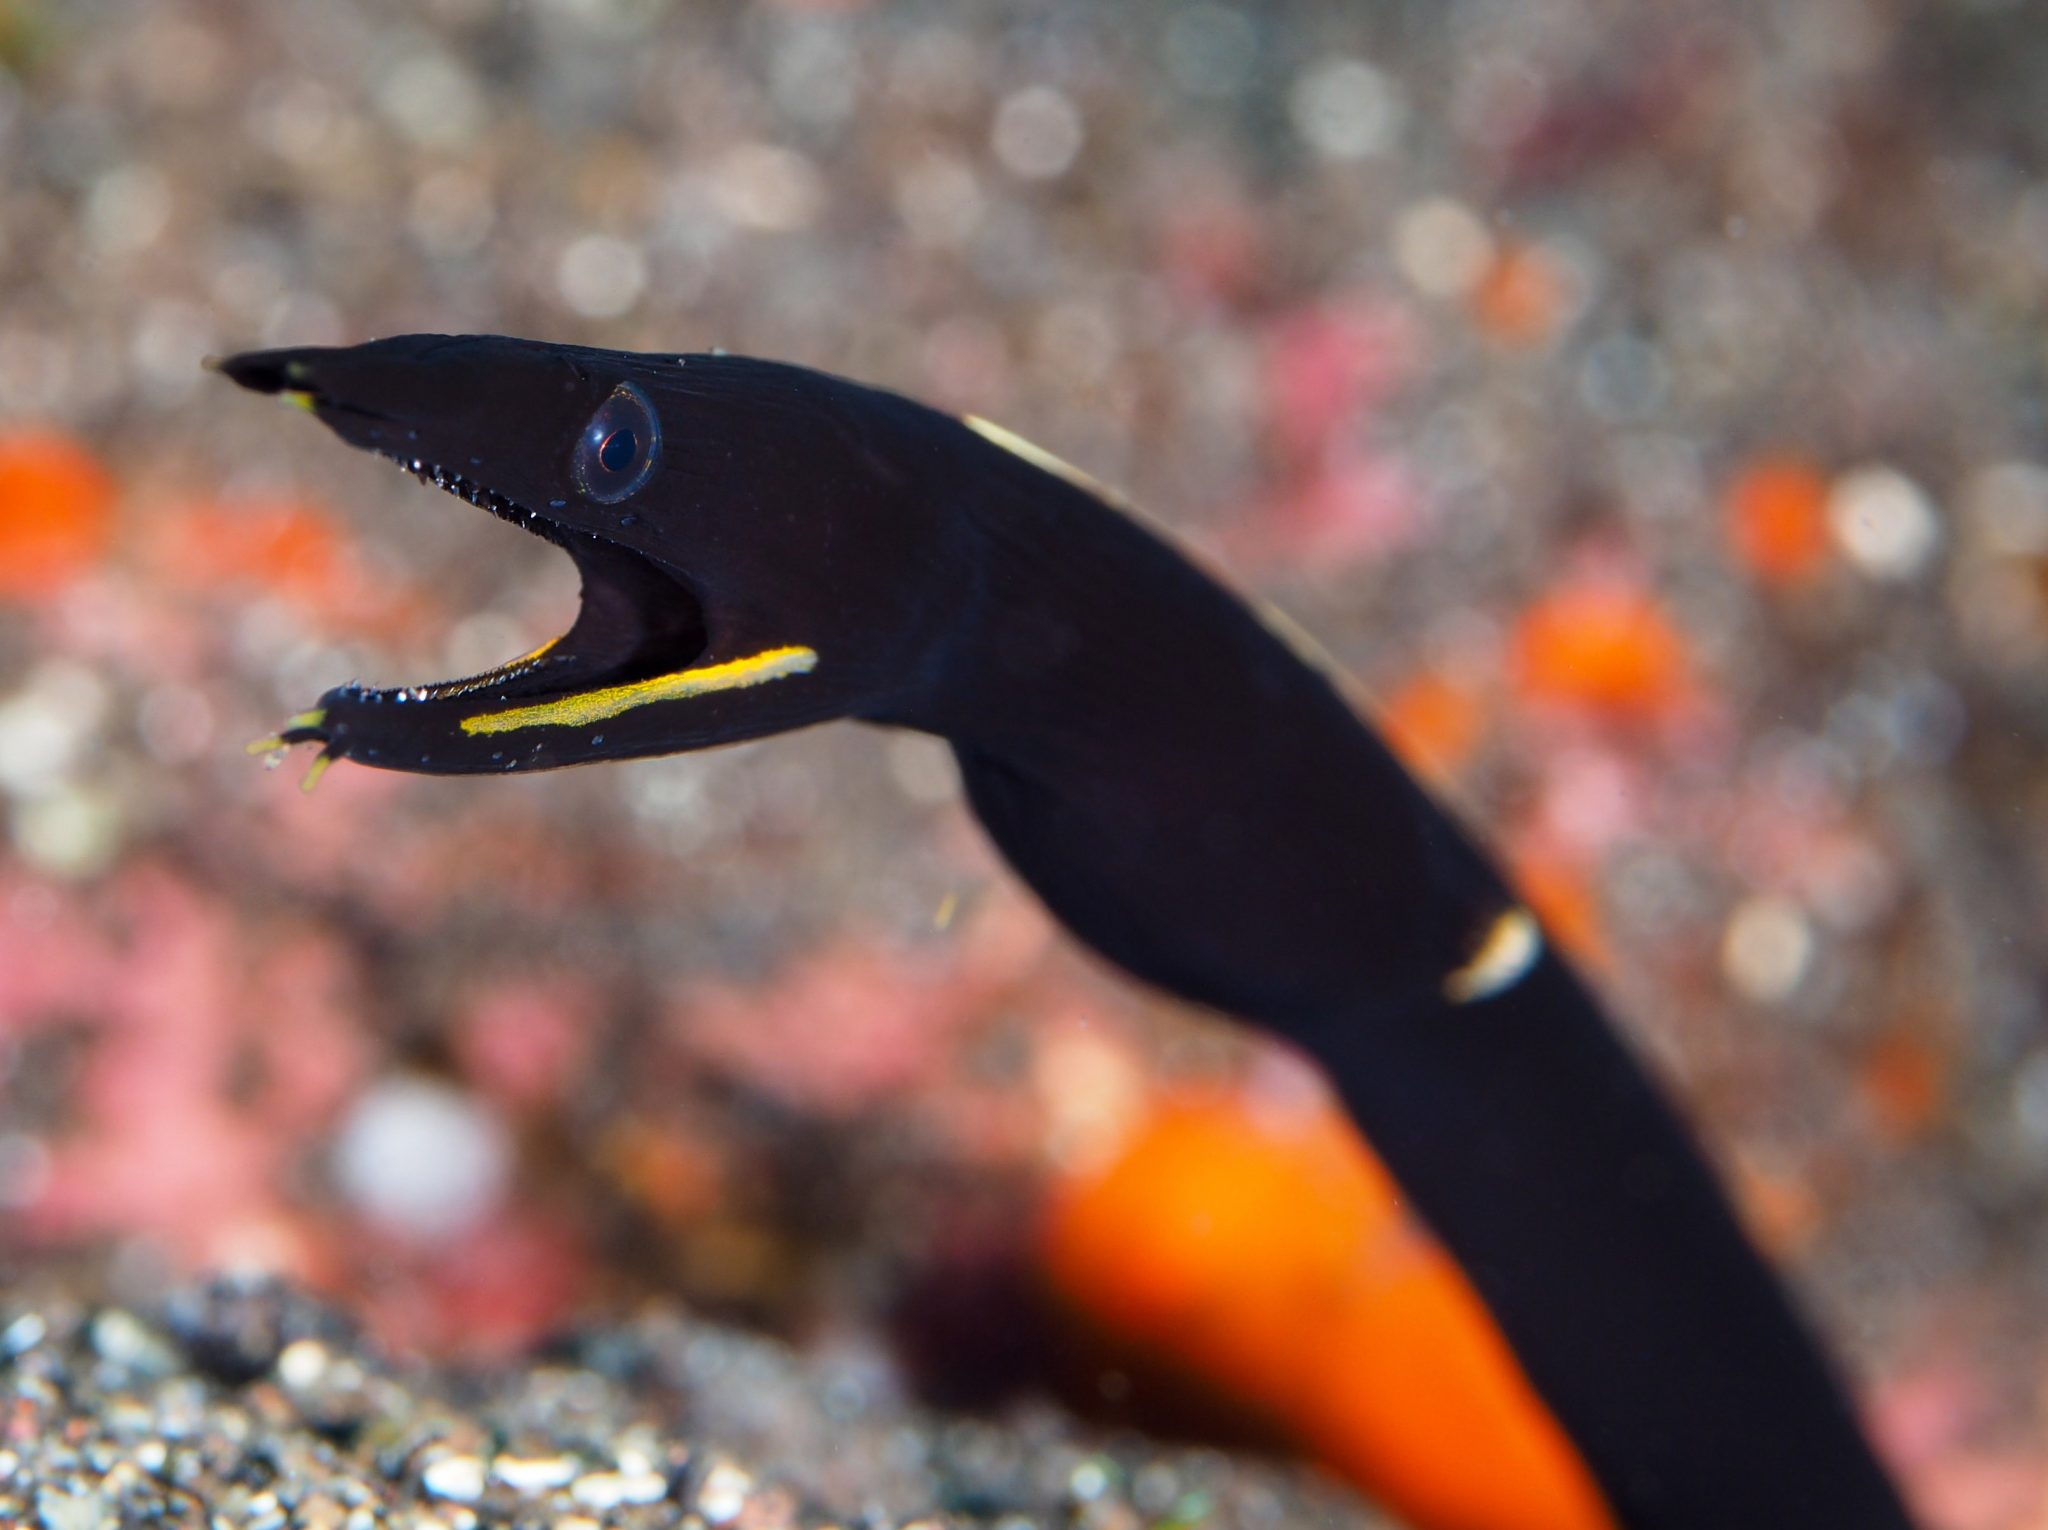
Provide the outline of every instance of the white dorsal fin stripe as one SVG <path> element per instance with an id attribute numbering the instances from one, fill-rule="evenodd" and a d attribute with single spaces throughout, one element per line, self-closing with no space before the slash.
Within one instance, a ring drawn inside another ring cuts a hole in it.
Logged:
<path id="1" fill-rule="evenodd" d="M 1489 927 L 1471 958 L 1447 976 L 1443 984 L 1444 995 L 1455 1003 L 1469 1003 L 1495 996 L 1515 984 L 1531 970 L 1542 953 L 1543 940 L 1540 928 L 1530 911 L 1517 905 L 1500 914 Z"/>

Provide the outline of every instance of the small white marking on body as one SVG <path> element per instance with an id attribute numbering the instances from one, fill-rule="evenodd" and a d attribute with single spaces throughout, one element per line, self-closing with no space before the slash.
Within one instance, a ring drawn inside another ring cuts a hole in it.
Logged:
<path id="1" fill-rule="evenodd" d="M 1544 948 L 1540 927 L 1529 911 L 1518 906 L 1503 912 L 1487 930 L 1472 958 L 1445 978 L 1442 991 L 1453 1003 L 1469 1003 L 1495 996 L 1517 983 L 1534 967 Z"/>

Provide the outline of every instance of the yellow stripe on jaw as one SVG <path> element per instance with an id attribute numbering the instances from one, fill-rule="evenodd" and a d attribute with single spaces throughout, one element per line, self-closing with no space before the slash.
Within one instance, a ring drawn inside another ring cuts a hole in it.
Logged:
<path id="1" fill-rule="evenodd" d="M 606 720 L 645 705 L 753 686 L 815 669 L 818 653 L 807 647 L 787 646 L 715 665 L 689 669 L 637 682 L 593 690 L 557 700 L 472 716 L 461 721 L 462 732 L 473 736 L 505 733 L 536 727 L 579 727 Z"/>
<path id="2" fill-rule="evenodd" d="M 1454 1003 L 1464 1004 L 1492 997 L 1512 986 L 1532 969 L 1543 950 L 1542 932 L 1533 916 L 1525 908 L 1513 907 L 1498 916 L 1486 932 L 1473 956 L 1444 980 L 1442 993 Z"/>

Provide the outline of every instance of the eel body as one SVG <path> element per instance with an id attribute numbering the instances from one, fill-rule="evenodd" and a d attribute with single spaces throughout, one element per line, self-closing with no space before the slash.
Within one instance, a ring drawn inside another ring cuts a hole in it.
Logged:
<path id="1" fill-rule="evenodd" d="M 1587 991 L 1467 836 L 1405 772 L 1323 672 L 1239 599 L 1074 473 L 1000 431 L 810 370 L 726 356 L 631 355 L 493 337 L 406 336 L 350 348 L 254 352 L 221 363 L 236 382 L 297 401 L 343 437 L 561 545 L 583 571 L 583 606 L 570 632 L 537 653 L 468 680 L 387 690 L 340 686 L 279 735 L 372 766 L 433 773 L 497 773 L 696 749 L 844 717 L 926 731 L 952 745 L 974 810 L 1016 870 L 1075 935 L 1140 980 L 1273 1031 L 1315 1058 L 1425 1224 L 1453 1254 L 1622 1525 L 1644 1530 L 1901 1530 L 1910 1523 L 1819 1347 L 1744 1234 L 1688 1132 Z"/>

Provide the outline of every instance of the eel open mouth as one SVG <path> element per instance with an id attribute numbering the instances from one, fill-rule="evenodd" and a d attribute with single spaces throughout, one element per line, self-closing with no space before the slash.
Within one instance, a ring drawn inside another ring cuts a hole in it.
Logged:
<path id="1" fill-rule="evenodd" d="M 571 706 L 580 698 L 617 693 L 663 677 L 691 673 L 711 645 L 705 609 L 700 597 L 672 571 L 601 535 L 565 525 L 442 466 L 380 452 L 417 478 L 562 548 L 576 565 L 581 579 L 578 612 L 568 631 L 528 654 L 467 678 L 375 689 L 352 681 L 328 693 L 317 708 L 297 716 L 276 735 L 250 745 L 253 754 L 301 743 L 324 745 L 319 767 L 342 755 L 377 763 L 383 751 L 370 729 L 343 726 L 342 713 L 362 716 L 361 709 L 406 708 L 415 713 L 453 703 L 472 713 L 481 706 L 486 727 L 476 728 L 476 716 L 464 720 L 468 732 L 489 731 L 489 718 L 518 716 L 556 704 Z"/>
<path id="2" fill-rule="evenodd" d="M 702 603 L 673 573 L 603 537 L 556 522 L 444 467 L 382 453 L 413 476 L 562 548 L 582 577 L 581 603 L 570 630 L 520 658 L 466 678 L 376 690 L 356 683 L 341 687 L 348 695 L 374 703 L 429 703 L 432 699 L 547 700 L 690 669 L 712 643 Z M 287 744 L 314 738 L 318 729 L 303 726 L 286 732 Z"/>
<path id="3" fill-rule="evenodd" d="M 426 701 L 487 696 L 493 699 L 541 699 L 636 682 L 691 667 L 708 649 L 709 637 L 702 601 L 678 577 L 636 553 L 593 533 L 570 528 L 443 467 L 384 454 L 414 476 L 566 550 L 581 575 L 580 610 L 569 631 L 530 654 L 472 677 L 381 691 L 358 690 L 359 695 L 402 701 Z"/>

